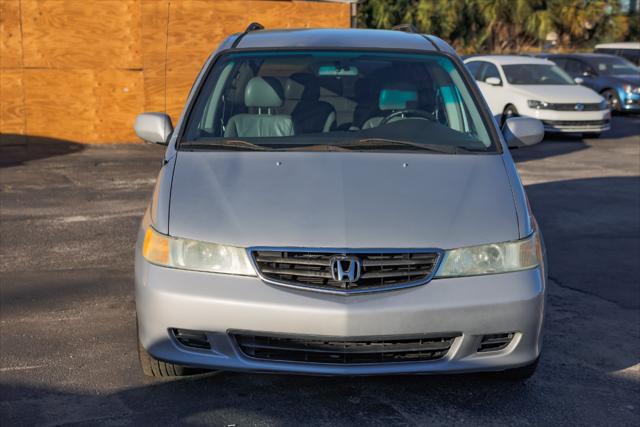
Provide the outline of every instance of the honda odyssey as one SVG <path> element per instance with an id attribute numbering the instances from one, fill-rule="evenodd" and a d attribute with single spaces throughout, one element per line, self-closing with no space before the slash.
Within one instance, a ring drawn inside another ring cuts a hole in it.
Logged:
<path id="1" fill-rule="evenodd" d="M 209 57 L 197 78 L 176 128 L 163 113 L 144 113 L 136 119 L 135 130 L 142 140 L 167 146 L 154 193 L 139 230 L 135 259 L 135 282 L 140 362 L 146 375 L 177 376 L 203 369 L 337 375 L 424 373 L 502 372 L 510 377 L 525 378 L 532 374 L 541 352 L 546 280 L 542 238 L 507 146 L 533 145 L 541 140 L 544 128 L 538 120 L 523 117 L 509 119 L 500 131 L 476 85 L 452 47 L 436 37 L 403 31 L 318 29 L 269 31 L 254 23 L 244 33 L 231 36 Z"/>

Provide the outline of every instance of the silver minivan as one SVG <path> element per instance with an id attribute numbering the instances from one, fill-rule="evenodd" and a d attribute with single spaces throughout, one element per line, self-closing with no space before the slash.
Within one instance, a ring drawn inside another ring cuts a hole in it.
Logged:
<path id="1" fill-rule="evenodd" d="M 402 31 L 317 29 L 269 31 L 254 23 L 244 33 L 231 36 L 209 57 L 194 85 L 176 128 L 164 113 L 145 113 L 136 118 L 135 129 L 140 139 L 168 146 L 153 195 L 140 226 L 135 257 L 135 281 L 140 363 L 146 375 L 179 376 L 206 369 L 336 375 L 420 373 L 502 372 L 510 378 L 527 379 L 534 371 L 541 352 L 546 280 L 543 243 L 508 147 L 535 144 L 543 138 L 542 123 L 532 118 L 512 118 L 499 130 L 475 83 L 452 48 L 437 37 Z"/>

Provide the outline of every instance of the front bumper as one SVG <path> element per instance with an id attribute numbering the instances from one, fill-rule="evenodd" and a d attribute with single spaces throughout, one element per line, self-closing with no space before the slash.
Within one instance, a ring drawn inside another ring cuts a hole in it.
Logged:
<path id="1" fill-rule="evenodd" d="M 640 93 L 636 93 L 622 92 L 622 96 L 620 98 L 620 106 L 623 111 L 631 111 L 633 112 L 640 111 Z"/>
<path id="2" fill-rule="evenodd" d="M 611 126 L 611 114 L 609 110 L 589 111 L 566 111 L 546 110 L 528 109 L 521 114 L 537 118 L 542 121 L 545 132 L 584 133 L 600 133 L 609 130 Z"/>
<path id="3" fill-rule="evenodd" d="M 182 365 L 227 370 L 284 372 L 329 375 L 495 371 L 526 365 L 534 361 L 540 353 L 545 291 L 545 285 L 540 269 L 498 275 L 434 280 L 425 285 L 402 290 L 351 296 L 328 295 L 310 291 L 293 290 L 266 284 L 254 277 L 231 276 L 170 269 L 149 264 L 138 256 L 136 270 L 136 301 L 141 345 L 155 358 Z M 256 359 L 245 356 L 229 333 L 230 329 L 266 333 L 353 338 L 362 337 L 456 334 L 456 338 L 447 354 L 440 359 L 432 361 L 352 364 L 289 362 Z M 168 332 L 172 328 L 205 331 L 212 349 L 197 349 L 183 346 Z M 477 352 L 482 335 L 514 331 L 516 335 L 510 344 L 501 350 L 484 353 Z"/>

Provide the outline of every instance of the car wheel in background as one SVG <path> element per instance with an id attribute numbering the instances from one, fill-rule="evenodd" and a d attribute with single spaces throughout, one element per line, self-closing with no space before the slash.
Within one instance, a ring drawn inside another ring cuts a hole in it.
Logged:
<path id="1" fill-rule="evenodd" d="M 605 99 L 608 103 L 611 110 L 613 111 L 620 112 L 621 110 L 620 104 L 620 100 L 615 90 L 611 89 L 606 89 L 608 90 L 604 90 L 601 94 Z"/>
<path id="2" fill-rule="evenodd" d="M 501 125 L 500 123 L 501 128 L 503 127 L 506 122 L 507 119 L 518 116 L 518 112 L 515 106 L 511 105 L 508 105 L 504 110 L 502 114 L 501 121 Z"/>

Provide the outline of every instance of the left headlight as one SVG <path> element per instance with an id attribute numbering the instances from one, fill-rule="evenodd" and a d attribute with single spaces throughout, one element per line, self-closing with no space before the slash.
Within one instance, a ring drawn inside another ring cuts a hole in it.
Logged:
<path id="1" fill-rule="evenodd" d="M 521 240 L 453 249 L 445 252 L 443 260 L 434 277 L 456 277 L 482 275 L 510 272 L 524 270 L 536 267 L 542 262 L 542 249 L 538 234 L 535 232 L 528 237 Z"/>
<path id="2" fill-rule="evenodd" d="M 255 271 L 244 248 L 216 244 L 187 239 L 177 238 L 164 235 L 149 227 L 146 231 L 143 246 L 142 255 L 151 263 L 172 268 L 238 275 L 255 276 Z"/>
<path id="3" fill-rule="evenodd" d="M 536 100 L 528 100 L 527 103 L 530 108 L 541 109 L 554 109 L 554 105 L 548 102 Z"/>

